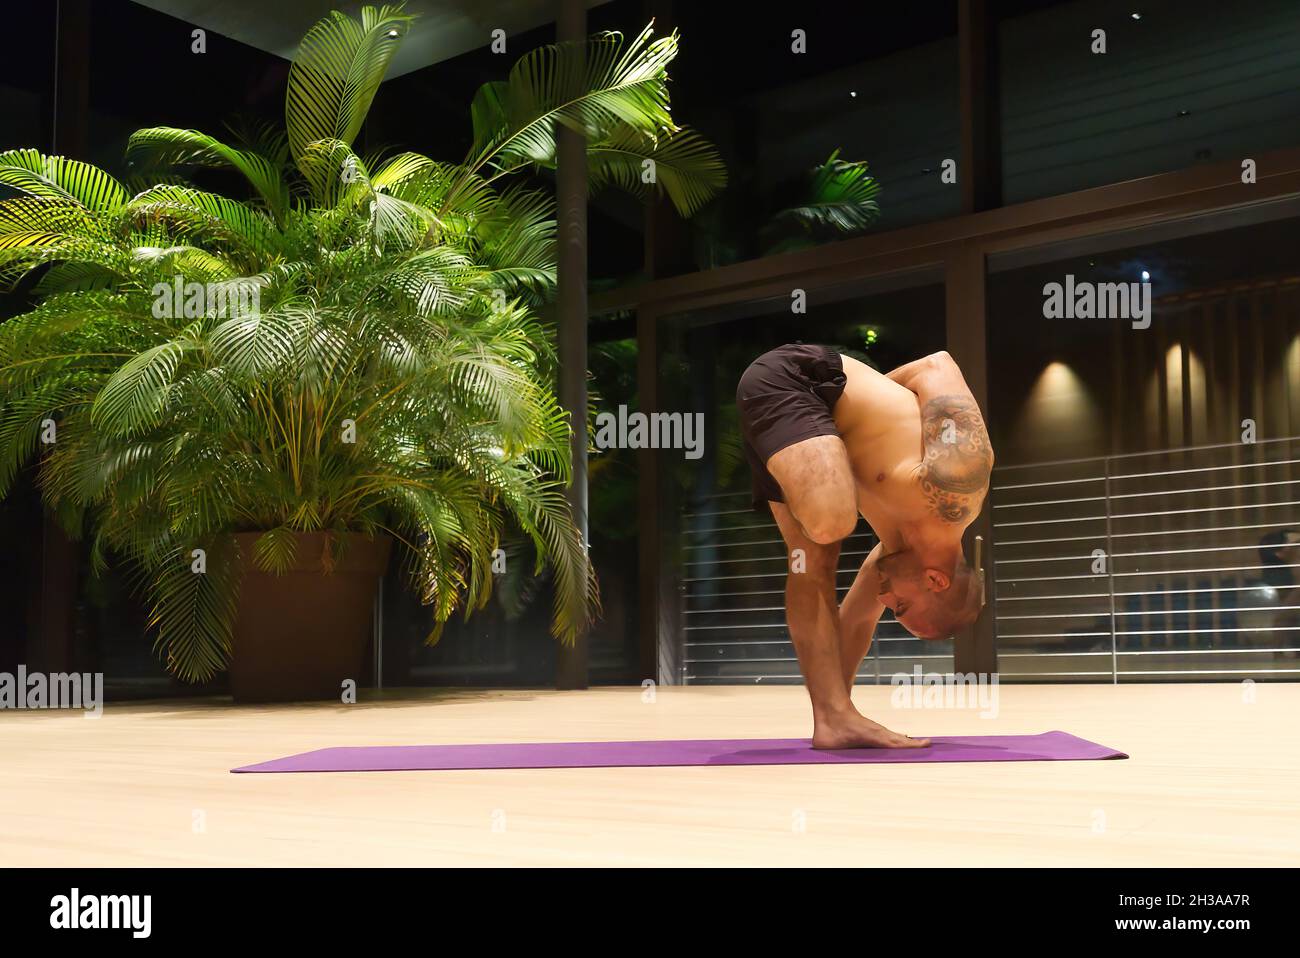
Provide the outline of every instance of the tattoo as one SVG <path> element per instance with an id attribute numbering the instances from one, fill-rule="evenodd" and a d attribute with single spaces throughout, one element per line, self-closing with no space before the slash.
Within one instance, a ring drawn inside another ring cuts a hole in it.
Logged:
<path id="1" fill-rule="evenodd" d="M 977 512 L 988 485 L 993 459 L 991 444 L 977 404 L 969 395 L 952 394 L 937 397 L 927 401 L 922 411 L 922 432 L 924 455 L 918 474 L 922 490 L 933 513 L 944 522 L 964 522 Z"/>

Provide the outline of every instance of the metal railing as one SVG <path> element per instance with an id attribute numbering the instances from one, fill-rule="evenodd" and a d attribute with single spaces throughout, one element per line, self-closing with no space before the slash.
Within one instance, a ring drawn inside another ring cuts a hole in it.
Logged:
<path id="1" fill-rule="evenodd" d="M 683 515 L 681 573 L 684 626 L 682 683 L 689 684 L 795 683 L 802 682 L 794 649 L 785 623 L 784 589 L 789 560 L 780 533 L 770 517 L 751 511 L 749 492 L 711 495 L 698 501 Z M 946 672 L 952 669 L 952 641 L 922 643 L 904 630 L 886 609 L 868 655 L 858 673 L 858 683 L 887 683 L 897 672 L 909 672 L 919 663 L 925 671 Z M 838 599 L 843 600 L 864 559 L 878 541 L 864 522 L 843 544 L 836 579 Z"/>
<path id="2" fill-rule="evenodd" d="M 1288 548 L 1289 533 L 1300 543 L 1300 437 L 1278 439 L 1193 447 L 995 468 L 992 487 L 998 662 L 1002 679 L 1025 681 L 1222 680 L 1300 675 L 1300 546 Z"/>
<path id="3" fill-rule="evenodd" d="M 1293 678 L 1300 670 L 1300 436 L 1277 439 L 998 467 L 993 477 L 994 605 L 999 671 L 1005 681 L 1179 681 Z M 747 492 L 706 497 L 684 514 L 681 563 L 683 642 L 681 681 L 691 684 L 794 683 L 802 681 L 784 615 L 785 547 L 772 520 L 749 510 Z M 886 610 L 857 681 L 880 683 L 919 664 L 926 672 L 952 670 L 952 642 L 921 642 L 909 635 Z M 865 523 L 843 545 L 836 583 L 841 601 L 876 539 Z M 1297 546 L 1288 549 L 1287 532 L 1294 529 Z"/>

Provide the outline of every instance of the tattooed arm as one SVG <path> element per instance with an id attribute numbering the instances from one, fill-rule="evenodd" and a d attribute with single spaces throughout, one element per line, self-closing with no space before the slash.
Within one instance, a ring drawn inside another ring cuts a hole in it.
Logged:
<path id="1" fill-rule="evenodd" d="M 977 515 L 986 493 L 994 456 L 981 413 L 959 369 L 947 352 L 940 352 L 908 364 L 889 373 L 888 377 L 916 393 L 921 407 L 922 433 L 922 459 L 917 471 L 918 480 L 932 512 L 945 522 L 967 523 Z"/>

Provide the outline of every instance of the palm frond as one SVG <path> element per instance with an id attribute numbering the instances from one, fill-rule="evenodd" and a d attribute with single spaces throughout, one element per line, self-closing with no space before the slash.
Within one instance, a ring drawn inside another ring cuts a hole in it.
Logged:
<path id="1" fill-rule="evenodd" d="M 234 623 L 238 605 L 239 582 L 236 546 L 229 537 L 190 543 L 173 543 L 158 563 L 152 579 L 154 599 L 149 622 L 157 631 L 156 649 L 160 650 L 168 666 L 183 680 L 192 682 L 206 680 L 226 667 L 232 647 Z M 193 552 L 201 548 L 206 556 L 206 572 L 195 572 Z"/>
<path id="2" fill-rule="evenodd" d="M 605 139 L 588 145 L 589 180 L 593 192 L 611 184 L 639 196 L 666 194 L 682 217 L 690 217 L 725 187 L 727 182 L 726 168 L 715 147 L 693 130 L 684 127 L 669 135 L 654 139 L 630 127 L 620 127 Z"/>
<path id="3" fill-rule="evenodd" d="M 160 184 L 141 192 L 127 204 L 126 212 L 141 223 L 165 220 L 182 236 L 198 238 L 226 248 L 234 247 L 252 264 L 274 256 L 280 247 L 280 232 L 270 217 L 246 204 L 215 194 L 173 184 Z"/>
<path id="4" fill-rule="evenodd" d="M 554 130 L 557 123 L 573 128 L 597 142 L 624 125 L 654 139 L 675 129 L 669 109 L 666 68 L 677 52 L 677 33 L 654 39 L 652 26 L 648 26 L 629 43 L 617 32 L 603 32 L 584 42 L 552 44 L 527 53 L 514 65 L 506 82 L 481 87 L 472 105 L 475 138 L 467 162 L 474 171 L 490 162 L 501 169 L 525 163 L 545 164 L 553 161 L 555 150 Z"/>
<path id="5" fill-rule="evenodd" d="M 880 185 L 867 171 L 867 162 L 849 162 L 838 159 L 838 150 L 833 152 L 828 161 L 814 169 L 807 201 L 780 211 L 773 218 L 774 223 L 791 223 L 807 230 L 823 227 L 833 230 L 839 234 L 850 234 L 867 228 L 875 222 L 880 212 L 876 197 L 880 191 Z"/>
<path id="6" fill-rule="evenodd" d="M 170 167 L 230 167 L 241 173 L 258 194 L 277 223 L 282 223 L 290 205 L 289 191 L 278 160 L 256 153 L 231 147 L 213 137 L 194 130 L 165 127 L 154 127 L 137 131 L 128 139 L 127 160 L 143 165 Z"/>
<path id="7" fill-rule="evenodd" d="M 402 12 L 400 5 L 363 8 L 360 21 L 334 10 L 306 33 L 290 69 L 286 105 L 286 129 L 292 156 L 300 164 L 309 145 L 320 140 L 334 140 L 351 145 L 359 131 L 394 53 L 408 30 L 412 17 Z"/>
<path id="8" fill-rule="evenodd" d="M 94 212 L 106 212 L 114 210 L 127 200 L 126 189 L 112 176 L 93 165 L 59 156 L 47 156 L 34 149 L 18 149 L 0 152 L 0 183 L 32 196 L 74 202 Z"/>

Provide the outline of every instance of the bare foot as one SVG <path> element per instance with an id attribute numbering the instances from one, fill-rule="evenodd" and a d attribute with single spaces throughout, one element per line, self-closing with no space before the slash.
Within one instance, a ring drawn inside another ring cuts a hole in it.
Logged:
<path id="1" fill-rule="evenodd" d="M 815 721 L 815 728 L 812 740 L 813 747 L 819 749 L 869 748 L 921 748 L 930 746 L 930 739 L 916 739 L 894 732 L 859 714 L 854 713 Z"/>

